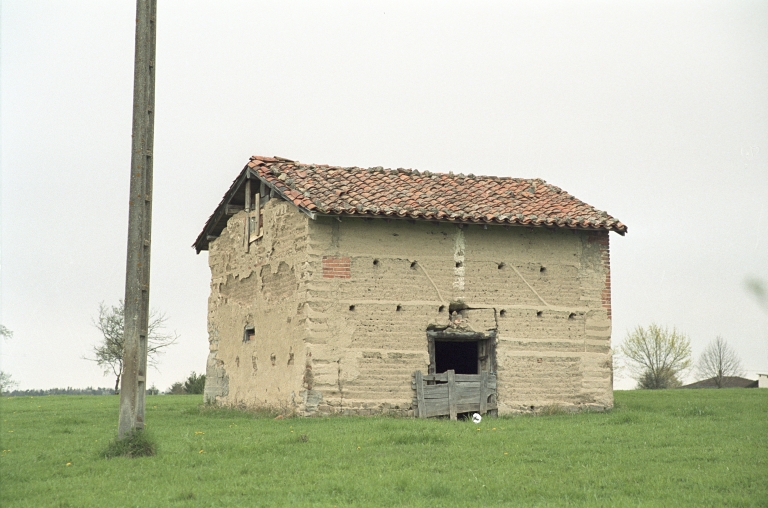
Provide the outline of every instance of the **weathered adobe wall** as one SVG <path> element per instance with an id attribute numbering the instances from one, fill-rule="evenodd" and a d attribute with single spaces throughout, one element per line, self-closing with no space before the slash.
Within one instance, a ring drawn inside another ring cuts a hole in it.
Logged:
<path id="1" fill-rule="evenodd" d="M 308 362 L 306 367 L 313 372 L 312 390 L 323 395 L 317 408 L 320 413 L 336 412 L 366 414 L 382 411 L 408 413 L 412 407 L 411 373 L 419 369 L 426 372 L 429 361 L 425 330 L 432 321 L 447 321 L 448 293 L 443 303 L 425 274 L 452 259 L 451 226 L 440 228 L 421 222 L 414 224 L 403 221 L 344 219 L 340 222 L 334 219 L 322 218 L 310 223 L 309 263 L 312 276 L 307 288 Z M 437 281 L 447 292 L 451 284 Z M 346 273 L 334 269 L 340 266 L 349 266 Z M 441 304 L 446 308 L 441 314 L 438 309 Z"/>
<path id="2" fill-rule="evenodd" d="M 519 270 L 507 281 L 518 290 L 497 300 L 500 311 L 497 351 L 499 411 L 503 413 L 520 411 L 555 404 L 566 407 L 607 408 L 613 406 L 610 304 L 610 281 L 608 251 L 608 233 L 594 233 L 562 230 L 524 229 L 518 232 L 520 241 L 513 242 L 506 254 L 512 261 L 499 270 L 504 272 L 512 263 Z M 534 260 L 525 267 L 521 266 L 525 259 Z M 530 290 L 526 297 L 523 285 Z M 525 235 L 532 241 L 522 241 Z"/>
<path id="3" fill-rule="evenodd" d="M 206 372 L 205 400 L 227 404 L 291 408 L 301 405 L 302 377 L 303 373 L 305 316 L 303 303 L 305 293 L 303 275 L 306 271 L 306 254 L 308 217 L 284 201 L 272 199 L 263 207 L 264 237 L 251 243 L 247 252 L 244 241 L 246 213 L 241 212 L 231 217 L 225 230 L 209 245 L 209 263 L 212 276 L 209 303 L 208 328 L 210 349 Z M 254 325 L 254 340 L 244 341 L 245 325 Z"/>
<path id="4" fill-rule="evenodd" d="M 449 302 L 464 302 L 471 310 L 464 312 L 475 332 L 498 328 L 497 357 L 499 411 L 507 413 L 548 405 L 610 407 L 612 403 L 610 339 L 610 299 L 607 234 L 514 227 L 437 225 L 427 222 L 321 218 L 309 223 L 307 306 L 307 351 L 304 384 L 312 403 L 303 408 L 306 414 L 335 412 L 365 414 L 382 411 L 409 412 L 412 398 L 411 375 L 414 370 L 428 371 L 427 328 L 431 323 L 447 324 Z"/>

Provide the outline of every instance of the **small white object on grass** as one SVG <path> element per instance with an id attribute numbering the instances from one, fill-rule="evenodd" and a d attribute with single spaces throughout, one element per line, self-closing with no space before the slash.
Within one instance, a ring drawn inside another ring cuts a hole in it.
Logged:
<path id="1" fill-rule="evenodd" d="M 478 424 L 481 422 L 482 418 L 480 414 L 478 413 L 474 413 L 472 416 L 472 420 L 474 424 Z"/>

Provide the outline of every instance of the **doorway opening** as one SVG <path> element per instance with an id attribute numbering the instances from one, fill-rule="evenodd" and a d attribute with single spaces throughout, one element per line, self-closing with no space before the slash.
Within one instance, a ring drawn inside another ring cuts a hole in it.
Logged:
<path id="1" fill-rule="evenodd" d="M 439 416 L 449 416 L 453 419 L 475 412 L 496 414 L 496 368 L 495 347 L 497 331 L 476 332 L 471 330 L 449 329 L 433 329 L 427 329 L 427 340 L 429 352 L 429 369 L 427 375 L 418 370 L 414 373 L 417 406 L 415 414 L 420 417 Z"/>
<path id="2" fill-rule="evenodd" d="M 449 370 L 454 370 L 456 374 L 478 375 L 484 372 L 495 373 L 495 349 L 496 329 L 483 333 L 449 330 L 427 330 L 427 336 L 430 362 L 428 374 L 444 373 Z"/>
<path id="3" fill-rule="evenodd" d="M 441 373 L 450 370 L 454 370 L 456 374 L 478 374 L 479 364 L 478 360 L 479 356 L 479 341 L 475 340 L 471 341 L 445 341 L 435 340 L 434 344 L 435 358 L 435 368 L 437 373 Z"/>

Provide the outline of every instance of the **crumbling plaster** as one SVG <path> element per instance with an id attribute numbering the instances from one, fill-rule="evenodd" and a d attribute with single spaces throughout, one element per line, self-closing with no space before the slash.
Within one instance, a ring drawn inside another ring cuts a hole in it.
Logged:
<path id="1" fill-rule="evenodd" d="M 264 206 L 264 237 L 248 245 L 245 241 L 246 212 L 240 212 L 229 219 L 227 227 L 209 247 L 209 265 L 212 273 L 208 315 L 209 351 L 207 366 L 205 400 L 235 405 L 293 407 L 300 392 L 304 346 L 303 342 L 305 326 L 304 293 L 306 266 L 307 218 L 284 201 L 271 200 Z M 246 337 L 245 326 L 253 326 L 253 337 Z"/>
<path id="2" fill-rule="evenodd" d="M 271 199 L 264 208 L 264 236 L 246 248 L 244 240 L 245 211 L 233 216 L 219 238 L 210 243 L 209 262 L 212 274 L 209 319 L 210 350 L 206 399 L 226 403 L 283 407 L 305 414 L 398 412 L 411 415 L 411 376 L 414 370 L 428 371 L 429 359 L 426 328 L 448 326 L 450 305 L 461 304 L 464 321 L 475 331 L 497 330 L 498 412 L 509 413 L 549 405 L 604 408 L 612 406 L 610 296 L 607 233 L 555 229 L 470 225 L 399 220 L 323 217 L 311 219 L 286 202 Z M 255 325 L 255 339 L 243 342 L 244 326 Z"/>

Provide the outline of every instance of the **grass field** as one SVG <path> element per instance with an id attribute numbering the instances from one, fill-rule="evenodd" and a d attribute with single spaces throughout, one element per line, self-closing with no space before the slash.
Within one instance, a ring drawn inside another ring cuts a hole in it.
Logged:
<path id="1" fill-rule="evenodd" d="M 1 431 L 0 506 L 125 507 L 129 506 L 544 506 L 768 506 L 768 390 L 728 389 L 616 392 L 616 408 L 609 413 L 485 418 L 479 426 L 465 421 L 348 417 L 275 420 L 230 410 L 211 410 L 200 406 L 200 396 L 147 396 L 148 430 L 160 445 L 157 457 L 104 459 L 99 454 L 116 434 L 118 396 L 63 396 L 0 398 Z"/>

